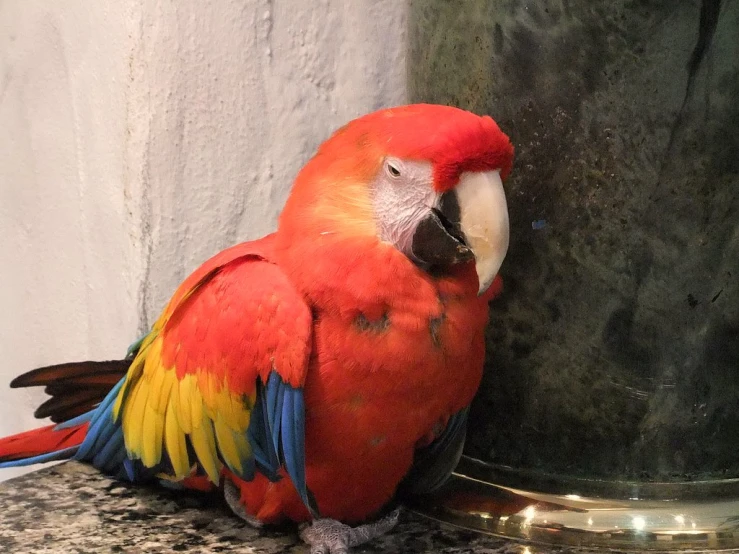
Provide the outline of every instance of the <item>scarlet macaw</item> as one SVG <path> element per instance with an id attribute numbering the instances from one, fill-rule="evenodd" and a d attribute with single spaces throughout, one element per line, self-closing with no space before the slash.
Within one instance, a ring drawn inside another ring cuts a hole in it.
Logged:
<path id="1" fill-rule="evenodd" d="M 512 167 L 513 146 L 492 119 L 454 108 L 436 105 L 412 105 L 377 111 L 348 123 L 325 142 L 298 175 L 274 234 L 229 248 L 204 263 L 182 283 L 148 335 L 132 346 L 126 361 L 69 363 L 36 370 L 15 379 L 13 386 L 45 385 L 52 396 L 36 413 L 58 424 L 0 440 L 0 468 L 70 458 L 89 462 L 106 473 L 132 481 L 158 480 L 170 486 L 207 488 L 223 483 L 226 499 L 235 512 L 256 525 L 288 519 L 307 523 L 300 534 L 318 552 L 340 553 L 393 527 L 398 512 L 383 512 L 401 486 L 415 493 L 433 491 L 447 479 L 462 453 L 468 408 L 481 380 L 488 302 L 501 284 L 494 280 L 508 248 L 508 215 L 502 182 Z M 378 521 L 353 528 L 347 526 L 380 516 Z"/>

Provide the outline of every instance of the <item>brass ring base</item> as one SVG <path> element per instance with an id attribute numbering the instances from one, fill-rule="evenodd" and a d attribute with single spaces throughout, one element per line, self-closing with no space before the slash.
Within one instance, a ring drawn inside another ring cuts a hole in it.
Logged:
<path id="1" fill-rule="evenodd" d="M 663 551 L 673 550 L 696 551 L 739 548 L 739 497 L 720 494 L 708 499 L 705 493 L 715 493 L 720 490 L 735 490 L 736 480 L 721 482 L 687 483 L 610 483 L 606 481 L 577 480 L 555 483 L 544 492 L 534 492 L 495 484 L 490 478 L 501 475 L 499 469 L 480 461 L 463 457 L 455 473 L 443 489 L 433 495 L 414 499 L 409 506 L 414 512 L 426 517 L 467 529 L 502 537 L 552 545 L 640 551 L 648 550 Z M 584 496 L 583 490 L 599 492 L 597 496 Z M 640 496 L 622 497 L 626 490 Z M 572 486 L 566 494 L 561 486 Z M 610 488 L 614 495 L 604 495 Z M 680 496 L 669 497 L 682 491 Z"/>

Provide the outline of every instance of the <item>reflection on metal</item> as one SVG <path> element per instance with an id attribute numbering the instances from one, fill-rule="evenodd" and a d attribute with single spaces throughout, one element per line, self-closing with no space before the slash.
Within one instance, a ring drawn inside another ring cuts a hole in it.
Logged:
<path id="1" fill-rule="evenodd" d="M 725 494 L 711 499 L 707 494 L 718 490 L 720 482 L 667 484 L 650 483 L 645 490 L 643 483 L 619 483 L 584 480 L 555 481 L 547 477 L 547 492 L 533 492 L 493 484 L 491 478 L 509 470 L 464 457 L 453 476 L 443 489 L 431 496 L 415 499 L 410 505 L 411 509 L 424 516 L 461 527 L 499 536 L 548 544 L 640 550 L 710 550 L 739 547 L 739 495 L 729 499 Z M 690 494 L 670 497 L 671 492 L 688 490 Z M 561 489 L 563 481 L 574 487 L 565 493 Z M 731 490 L 736 488 L 736 482 L 723 482 Z M 624 497 L 625 490 L 642 495 Z"/>

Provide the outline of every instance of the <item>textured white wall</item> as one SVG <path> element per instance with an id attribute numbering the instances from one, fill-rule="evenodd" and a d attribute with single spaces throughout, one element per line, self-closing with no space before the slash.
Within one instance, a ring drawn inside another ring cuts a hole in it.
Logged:
<path id="1" fill-rule="evenodd" d="M 124 3 L 83 1 L 12 0 L 0 3 L 0 436 L 39 425 L 31 415 L 43 394 L 8 390 L 7 384 L 14 375 L 38 366 L 59 361 L 115 356 L 136 330 L 136 282 L 141 275 L 129 238 L 131 232 L 123 190 L 127 110 L 129 32 L 133 29 Z M 3 469 L 0 480 L 12 474 Z"/>
<path id="2" fill-rule="evenodd" d="M 294 0 L 10 0 L 0 3 L 0 436 L 36 426 L 30 414 L 42 395 L 8 390 L 7 383 L 17 374 L 37 366 L 63 361 L 120 356 L 138 333 L 150 325 L 175 287 L 195 266 L 224 246 L 271 232 L 297 169 L 332 130 L 361 113 L 405 101 L 406 4 L 392 0 L 298 2 Z"/>

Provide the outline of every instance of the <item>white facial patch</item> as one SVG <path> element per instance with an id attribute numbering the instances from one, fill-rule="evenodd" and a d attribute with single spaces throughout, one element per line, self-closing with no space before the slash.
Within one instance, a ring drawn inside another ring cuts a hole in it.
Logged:
<path id="1" fill-rule="evenodd" d="M 418 225 L 438 203 L 438 196 L 433 187 L 433 169 L 431 163 L 427 162 L 402 160 L 395 158 L 387 157 L 373 185 L 373 201 L 379 238 L 391 244 L 404 253 L 410 254 L 414 233 Z"/>

